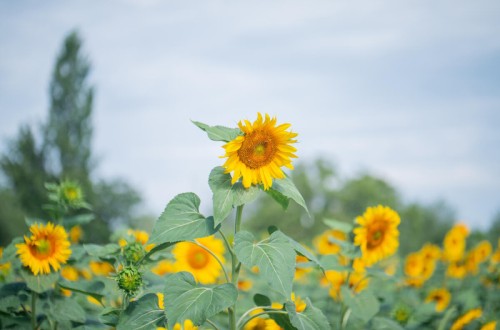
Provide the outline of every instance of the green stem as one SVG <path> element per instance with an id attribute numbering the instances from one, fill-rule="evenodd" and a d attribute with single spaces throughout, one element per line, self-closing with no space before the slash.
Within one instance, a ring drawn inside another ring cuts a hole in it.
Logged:
<path id="1" fill-rule="evenodd" d="M 35 330 L 37 329 L 36 318 L 36 307 L 37 293 L 33 291 L 32 291 L 31 310 L 31 317 L 32 329 Z"/>
<path id="2" fill-rule="evenodd" d="M 219 330 L 218 326 L 213 322 L 211 320 L 207 319 L 206 322 L 210 324 L 215 330 Z"/>
<path id="3" fill-rule="evenodd" d="M 219 229 L 218 233 L 220 234 L 223 239 L 227 249 L 228 249 L 229 252 L 232 257 L 234 254 L 234 252 L 229 242 L 223 232 Z"/>
<path id="4" fill-rule="evenodd" d="M 222 262 L 220 260 L 213 252 L 203 245 L 195 241 L 192 241 L 190 242 L 202 248 L 210 254 L 216 259 L 224 273 L 226 280 L 229 284 L 231 282 L 227 273 Z"/>
<path id="5" fill-rule="evenodd" d="M 272 307 L 270 306 L 256 306 L 258 307 L 254 307 L 246 311 L 239 319 L 237 323 L 238 328 L 240 328 L 240 325 L 244 318 L 246 317 L 254 311 L 264 309 L 272 309 Z"/>
<path id="6" fill-rule="evenodd" d="M 239 262 L 235 253 L 232 253 L 231 257 L 232 261 L 231 270 L 231 279 L 233 284 L 238 289 L 238 279 L 240 267 Z M 236 307 L 237 303 L 236 301 L 230 310 L 229 308 L 229 314 L 230 330 L 236 330 L 236 314 L 237 310 Z M 236 211 L 235 228 L 234 234 L 236 235 L 240 230 L 242 215 L 244 204 L 238 206 Z"/>

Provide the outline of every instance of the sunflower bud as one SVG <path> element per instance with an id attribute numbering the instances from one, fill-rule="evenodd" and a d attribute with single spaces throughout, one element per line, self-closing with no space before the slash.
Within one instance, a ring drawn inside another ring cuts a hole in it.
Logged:
<path id="1" fill-rule="evenodd" d="M 409 307 L 405 305 L 401 304 L 399 304 L 393 309 L 391 314 L 392 318 L 398 322 L 400 324 L 404 326 L 408 321 L 411 315 L 411 311 Z"/>
<path id="2" fill-rule="evenodd" d="M 133 242 L 135 243 L 130 243 L 124 246 L 123 253 L 125 258 L 128 263 L 135 263 L 139 261 L 145 254 L 145 250 L 142 244 L 141 244 L 137 242 Z"/>
<path id="3" fill-rule="evenodd" d="M 119 288 L 129 295 L 132 296 L 136 294 L 142 284 L 142 276 L 135 266 L 126 266 L 119 272 L 116 278 Z"/>

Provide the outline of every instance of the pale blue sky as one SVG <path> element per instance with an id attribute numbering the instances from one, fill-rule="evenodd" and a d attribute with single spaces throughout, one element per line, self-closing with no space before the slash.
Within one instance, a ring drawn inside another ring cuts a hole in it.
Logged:
<path id="1" fill-rule="evenodd" d="M 339 165 L 342 174 L 349 175 L 368 170 L 387 179 L 397 187 L 408 201 L 430 202 L 442 197 L 458 210 L 457 220 L 484 228 L 500 206 L 500 1 L 284 1 L 137 1 L 5 1 L 0 2 L 0 151 L 5 149 L 5 139 L 15 136 L 20 123 L 37 124 L 44 120 L 48 109 L 48 87 L 51 71 L 63 38 L 72 28 L 78 28 L 84 40 L 84 48 L 93 65 L 92 81 L 96 88 L 94 145 L 99 161 L 98 176 L 123 176 L 141 190 L 151 211 L 158 215 L 176 193 L 192 191 L 200 195 L 206 208 L 210 205 L 207 177 L 210 169 L 222 163 L 220 144 L 209 141 L 189 120 L 233 126 L 242 118 L 254 119 L 257 111 L 275 114 L 280 122 L 290 122 L 299 134 L 299 157 L 306 160 L 320 155 L 332 159 Z"/>

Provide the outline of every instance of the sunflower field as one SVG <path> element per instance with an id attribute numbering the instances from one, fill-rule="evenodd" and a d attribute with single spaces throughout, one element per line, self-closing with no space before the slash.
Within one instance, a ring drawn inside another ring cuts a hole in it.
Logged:
<path id="1" fill-rule="evenodd" d="M 193 122 L 214 141 L 223 144 L 225 162 L 209 174 L 208 183 L 212 192 L 212 215 L 200 213 L 200 198 L 192 192 L 178 194 L 168 203 L 150 233 L 131 229 L 115 232 L 104 245 L 82 243 L 83 225 L 93 220 L 92 207 L 85 200 L 85 195 L 78 183 L 70 180 L 46 184 L 49 204 L 39 206 L 51 214 L 49 219 L 28 219 L 29 232 L 0 249 L 0 329 L 231 329 L 257 330 L 284 329 L 310 330 L 345 329 L 483 329 L 496 329 L 500 313 L 500 247 L 484 240 L 472 246 L 468 240 L 469 230 L 464 224 L 457 224 L 447 233 L 441 245 L 427 244 L 403 258 L 398 255 L 399 242 L 412 237 L 400 237 L 398 226 L 405 221 L 395 210 L 383 205 L 370 205 L 350 223 L 323 218 L 329 228 L 307 245 L 284 234 L 279 228 L 286 225 L 286 215 L 270 224 L 266 236 L 240 229 L 245 210 L 261 195 L 273 200 L 286 210 L 290 203 L 296 203 L 309 212 L 300 192 L 282 169 L 293 170 L 297 134 L 290 130 L 291 124 L 278 124 L 276 119 L 259 113 L 255 121 L 241 120 L 235 128 Z M 233 214 L 235 220 L 229 231 L 222 226 Z"/>

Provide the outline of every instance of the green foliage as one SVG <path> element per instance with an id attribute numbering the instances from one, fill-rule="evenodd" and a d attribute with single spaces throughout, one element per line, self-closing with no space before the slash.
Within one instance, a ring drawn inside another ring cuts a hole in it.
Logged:
<path id="1" fill-rule="evenodd" d="M 347 287 L 343 286 L 342 285 L 341 290 L 342 298 L 345 305 L 349 307 L 351 311 L 351 315 L 364 321 L 365 323 L 372 319 L 378 312 L 380 308 L 380 304 L 376 297 L 369 291 L 364 291 L 356 295 Z"/>
<path id="2" fill-rule="evenodd" d="M 56 301 L 53 305 L 51 311 L 52 316 L 55 320 L 60 322 L 69 321 L 75 321 L 80 323 L 84 323 L 86 319 L 86 312 L 75 300 L 71 299 L 62 299 Z"/>
<path id="3" fill-rule="evenodd" d="M 82 51 L 82 41 L 76 32 L 72 32 L 65 39 L 54 68 L 50 86 L 50 107 L 47 120 L 42 125 L 40 134 L 36 134 L 32 128 L 27 126 L 21 127 L 17 137 L 10 142 L 7 153 L 0 157 L 0 168 L 6 180 L 8 190 L 0 187 L 0 199 L 0 223 L 3 229 L 0 238 L 0 244 L 4 245 L 25 229 L 21 215 L 39 219 L 52 218 L 51 212 L 46 212 L 39 207 L 49 202 L 44 185 L 47 182 L 56 182 L 70 179 L 79 182 L 88 203 L 92 205 L 96 221 L 86 225 L 86 229 L 95 233 L 90 237 L 95 242 L 105 242 L 109 235 L 108 224 L 121 222 L 130 223 L 136 215 L 135 208 L 141 200 L 137 192 L 125 182 L 120 180 L 106 181 L 102 180 L 95 182 L 91 179 L 96 164 L 93 159 L 91 147 L 93 129 L 92 125 L 93 87 L 89 84 L 88 79 L 91 68 L 90 63 Z M 71 215 L 79 215 L 78 211 Z"/>
<path id="4" fill-rule="evenodd" d="M 231 175 L 227 173 L 224 173 L 224 167 L 216 167 L 211 172 L 209 176 L 209 185 L 213 193 L 213 203 L 214 219 L 215 225 L 217 225 L 226 219 L 234 207 L 236 207 L 252 201 L 256 198 L 260 190 L 255 186 L 245 189 L 240 181 L 234 184 L 231 184 Z"/>
<path id="5" fill-rule="evenodd" d="M 195 125 L 207 133 L 209 138 L 214 141 L 220 141 L 229 142 L 233 140 L 238 136 L 242 134 L 241 130 L 238 128 L 230 128 L 222 126 L 216 125 L 218 126 L 210 126 L 196 121 L 192 121 Z"/>
<path id="6" fill-rule="evenodd" d="M 117 326 L 117 330 L 125 330 L 129 329 L 144 330 L 155 329 L 160 326 L 164 327 L 166 322 L 165 314 L 164 310 L 160 309 L 158 305 L 158 299 L 156 294 L 146 294 L 137 300 L 130 303 L 120 316 Z"/>
<path id="7" fill-rule="evenodd" d="M 59 274 L 54 272 L 47 274 L 41 275 L 39 274 L 35 276 L 32 272 L 28 269 L 23 268 L 20 273 L 22 277 L 26 283 L 29 289 L 33 290 L 34 292 L 41 293 L 51 289 L 59 277 Z"/>
<path id="8" fill-rule="evenodd" d="M 186 240 L 191 240 L 196 238 L 208 236 L 215 233 L 214 222 L 212 217 L 205 218 L 199 211 L 200 199 L 195 193 L 184 193 L 176 196 L 170 201 L 154 226 L 152 234 L 149 242 L 156 244 L 175 242 Z"/>
<path id="9" fill-rule="evenodd" d="M 305 201 L 301 194 L 293 182 L 287 177 L 281 179 L 275 179 L 273 185 L 269 190 L 271 191 L 270 195 L 286 210 L 288 207 L 290 198 L 293 200 L 303 208 L 308 215 L 310 214 Z"/>
<path id="10" fill-rule="evenodd" d="M 313 306 L 309 298 L 306 298 L 305 301 L 307 306 L 304 311 L 300 313 L 296 312 L 295 304 L 292 302 L 288 302 L 284 305 L 286 309 L 289 314 L 291 323 L 298 330 L 325 330 L 332 329 L 327 319 L 320 309 Z"/>
<path id="11" fill-rule="evenodd" d="M 259 242 L 254 242 L 254 237 L 251 233 L 244 231 L 239 231 L 235 237 L 235 245 L 234 250 L 239 260 L 246 266 L 250 268 L 255 266 L 259 267 L 259 270 L 267 280 L 271 290 L 278 292 L 286 302 L 291 296 L 295 262 L 295 254 L 294 250 L 286 236 L 277 230 L 267 238 Z"/>
<path id="12" fill-rule="evenodd" d="M 165 280 L 164 296 L 165 304 L 165 310 L 169 324 L 172 328 L 176 323 L 181 323 L 188 318 L 196 325 L 201 325 L 209 318 L 234 304 L 238 296 L 238 292 L 233 284 L 228 283 L 211 287 L 198 285 L 191 274 L 186 272 L 172 274 L 167 276 Z"/>

